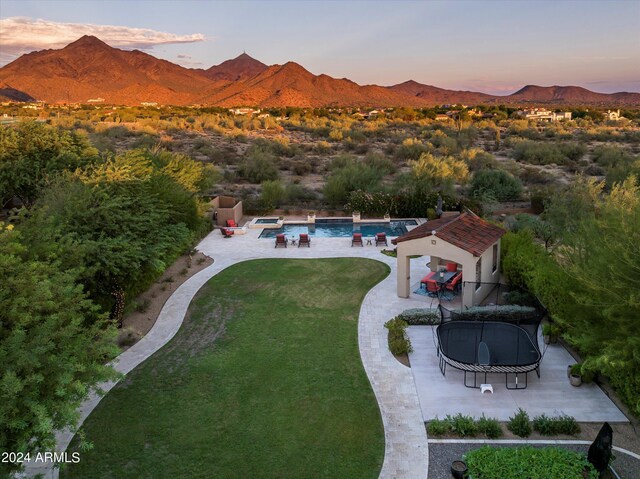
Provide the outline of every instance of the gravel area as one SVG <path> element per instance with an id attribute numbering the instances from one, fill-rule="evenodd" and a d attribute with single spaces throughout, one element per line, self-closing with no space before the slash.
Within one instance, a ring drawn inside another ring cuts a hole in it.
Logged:
<path id="1" fill-rule="evenodd" d="M 447 444 L 429 443 L 429 479 L 451 479 L 450 466 L 452 461 L 460 459 L 464 453 L 477 448 L 482 447 L 482 444 Z M 633 479 L 640 478 L 640 461 L 630 456 L 614 451 L 615 459 L 613 465 L 614 469 L 622 479 Z M 587 453 L 589 445 L 558 445 L 561 447 L 571 450 Z M 514 447 L 519 445 L 511 445 L 505 444 L 500 447 Z M 533 447 L 545 447 L 548 445 L 533 445 Z"/>

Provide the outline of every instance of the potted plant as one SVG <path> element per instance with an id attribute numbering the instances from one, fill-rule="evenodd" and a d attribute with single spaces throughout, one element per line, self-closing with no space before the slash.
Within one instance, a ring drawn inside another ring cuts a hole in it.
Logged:
<path id="1" fill-rule="evenodd" d="M 361 214 L 360 211 L 353 211 L 352 214 L 353 222 L 360 222 L 361 218 Z"/>
<path id="2" fill-rule="evenodd" d="M 572 386 L 579 387 L 582 383 L 582 375 L 581 377 L 582 363 L 578 363 L 571 366 L 569 379 Z"/>
<path id="3" fill-rule="evenodd" d="M 545 344 L 553 344 L 557 343 L 560 333 L 560 329 L 557 325 L 550 323 L 546 323 L 548 324 L 543 325 L 542 333 Z"/>
<path id="4" fill-rule="evenodd" d="M 451 467 L 451 473 L 454 479 L 465 479 L 468 473 L 468 469 L 466 463 L 461 460 L 457 460 L 452 462 Z"/>
<path id="5" fill-rule="evenodd" d="M 389 220 L 390 222 L 390 215 L 387 211 L 387 213 L 385 213 L 384 218 L 384 220 L 388 222 Z"/>

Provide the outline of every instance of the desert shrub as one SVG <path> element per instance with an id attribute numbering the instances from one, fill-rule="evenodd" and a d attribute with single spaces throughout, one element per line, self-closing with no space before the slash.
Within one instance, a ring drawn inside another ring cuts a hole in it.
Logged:
<path id="1" fill-rule="evenodd" d="M 416 160 L 420 157 L 422 153 L 426 153 L 430 151 L 430 148 L 419 140 L 414 138 L 406 138 L 399 147 L 395 149 L 395 154 L 398 159 L 407 160 Z"/>
<path id="2" fill-rule="evenodd" d="M 244 177 L 253 183 L 261 183 L 268 180 L 276 180 L 278 177 L 278 169 L 276 165 L 275 158 L 272 153 L 261 149 L 250 149 L 248 152 L 246 157 L 240 165 L 239 170 L 240 175 Z"/>
<path id="3" fill-rule="evenodd" d="M 565 415 L 554 417 L 550 417 L 545 414 L 536 417 L 532 420 L 533 429 L 543 435 L 548 436 L 552 436 L 560 434 L 575 435 L 580 432 L 580 427 L 573 417 Z"/>
<path id="4" fill-rule="evenodd" d="M 395 210 L 395 200 L 393 196 L 387 193 L 379 192 L 369 193 L 361 190 L 357 190 L 350 193 L 348 201 L 345 207 L 348 211 L 358 211 L 364 216 L 380 216 L 391 213 Z"/>
<path id="5" fill-rule="evenodd" d="M 267 180 L 262 183 L 261 200 L 262 204 L 266 209 L 271 210 L 280 205 L 285 197 L 285 189 L 279 180 Z"/>
<path id="6" fill-rule="evenodd" d="M 587 151 L 585 146 L 581 144 L 568 142 L 550 143 L 525 140 L 515 143 L 513 150 L 513 157 L 518 160 L 532 164 L 543 165 L 553 164 L 564 165 L 568 160 L 575 161 L 581 158 Z"/>
<path id="7" fill-rule="evenodd" d="M 389 350 L 395 355 L 405 354 L 411 352 L 412 352 L 412 347 L 409 339 L 406 334 L 407 323 L 401 319 L 395 318 L 386 322 L 385 325 L 389 332 L 388 339 Z"/>
<path id="8" fill-rule="evenodd" d="M 522 184 L 519 180 L 504 170 L 483 170 L 475 173 L 471 182 L 470 189 L 472 196 L 478 197 L 488 193 L 498 201 L 502 201 L 518 199 L 522 193 Z"/>
<path id="9" fill-rule="evenodd" d="M 427 427 L 427 431 L 430 436 L 442 436 L 450 432 L 450 423 L 446 420 L 441 420 L 436 417 L 436 418 L 429 422 Z"/>
<path id="10" fill-rule="evenodd" d="M 497 479 L 525 477 L 529 479 L 546 479 L 550 477 L 568 479 L 595 479 L 600 476 L 592 464 L 587 461 L 586 455 L 557 447 L 536 448 L 529 446 L 500 448 L 487 445 L 463 455 L 469 470 L 469 476 L 479 479 Z"/>
<path id="11" fill-rule="evenodd" d="M 447 415 L 445 419 L 449 424 L 451 432 L 456 434 L 462 437 L 475 437 L 478 432 L 478 427 L 472 416 L 465 416 L 459 413 L 454 416 Z"/>
<path id="12" fill-rule="evenodd" d="M 325 185 L 323 191 L 327 202 L 334 207 L 343 207 L 348 200 L 351 192 L 357 190 L 372 191 L 379 185 L 384 175 L 384 171 L 348 157 L 335 158 L 330 167 L 332 172 Z"/>
<path id="13" fill-rule="evenodd" d="M 308 203 L 317 200 L 317 194 L 313 191 L 299 184 L 291 183 L 287 183 L 285 187 L 285 196 L 286 200 L 289 204 L 293 204 Z"/>
<path id="14" fill-rule="evenodd" d="M 414 308 L 405 310 L 396 317 L 403 320 L 410 325 L 436 325 L 440 323 L 440 315 L 436 309 L 426 308 Z"/>
<path id="15" fill-rule="evenodd" d="M 554 176 L 550 173 L 538 168 L 530 166 L 525 166 L 521 171 L 519 175 L 520 179 L 524 182 L 528 184 L 549 184 L 555 180 Z"/>
<path id="16" fill-rule="evenodd" d="M 497 161 L 493 155 L 478 148 L 472 148 L 462 151 L 460 157 L 468 164 L 469 171 L 474 172 L 490 169 L 498 169 L 499 165 Z"/>
<path id="17" fill-rule="evenodd" d="M 495 439 L 503 435 L 502 428 L 500 424 L 497 419 L 493 418 L 487 418 L 483 415 L 476 422 L 478 433 L 485 435 L 488 439 Z"/>
<path id="18" fill-rule="evenodd" d="M 363 162 L 364 164 L 370 167 L 375 170 L 383 172 L 383 174 L 390 174 L 395 173 L 396 167 L 392 161 L 388 158 L 378 153 L 368 153 Z"/>
<path id="19" fill-rule="evenodd" d="M 530 421 L 529 416 L 523 409 L 519 408 L 517 413 L 510 417 L 506 427 L 512 432 L 518 436 L 523 437 L 527 437 L 531 434 L 532 430 Z"/>

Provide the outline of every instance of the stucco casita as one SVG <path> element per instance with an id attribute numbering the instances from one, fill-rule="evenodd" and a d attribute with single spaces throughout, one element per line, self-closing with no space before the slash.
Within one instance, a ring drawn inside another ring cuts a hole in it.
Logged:
<path id="1" fill-rule="evenodd" d="M 477 305 L 488 295 L 499 280 L 500 258 L 500 240 L 505 230 L 482 219 L 470 212 L 465 212 L 455 216 L 429 221 L 392 241 L 397 247 L 397 295 L 406 299 L 411 294 L 410 255 L 431 256 L 430 269 L 435 272 L 440 267 L 444 267 L 446 262 L 457 262 L 462 271 L 462 306 L 470 306 Z M 480 286 L 476 289 L 476 267 L 480 260 Z"/>

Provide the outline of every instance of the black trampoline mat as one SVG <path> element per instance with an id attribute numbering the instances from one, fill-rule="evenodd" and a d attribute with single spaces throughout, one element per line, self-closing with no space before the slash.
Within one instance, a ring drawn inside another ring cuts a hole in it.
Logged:
<path id="1" fill-rule="evenodd" d="M 503 322 L 477 321 L 452 321 L 438 326 L 437 332 L 440 349 L 445 356 L 460 363 L 477 364 L 478 346 L 481 341 L 487 344 L 490 356 L 489 366 L 524 366 L 537 363 L 542 358 L 539 349 L 524 329 L 516 325 Z"/>

